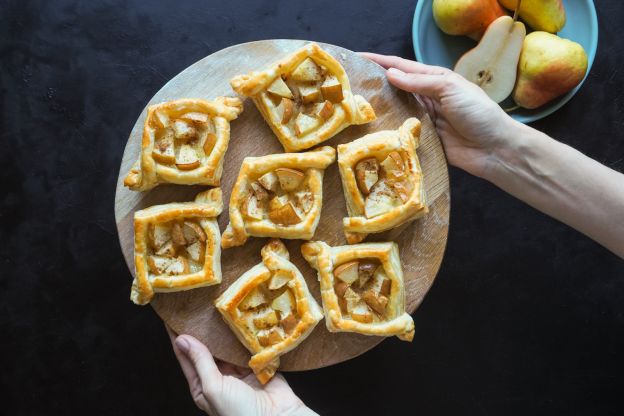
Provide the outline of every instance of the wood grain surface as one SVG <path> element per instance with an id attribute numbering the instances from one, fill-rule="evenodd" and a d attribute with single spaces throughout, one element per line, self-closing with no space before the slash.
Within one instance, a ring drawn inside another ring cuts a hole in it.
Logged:
<path id="1" fill-rule="evenodd" d="M 424 109 L 413 96 L 390 86 L 381 67 L 344 48 L 327 44 L 319 44 L 344 66 L 350 79 L 353 93 L 363 95 L 372 105 L 379 119 L 367 125 L 350 127 L 323 144 L 334 146 L 354 140 L 368 133 L 386 129 L 397 129 L 407 117 L 415 116 L 421 119 L 423 125 L 418 153 L 425 177 L 425 186 L 430 207 L 428 215 L 410 224 L 385 233 L 369 236 L 368 241 L 394 240 L 399 244 L 405 279 L 407 312 L 414 313 L 434 281 L 444 254 L 449 222 L 450 199 L 447 167 L 443 149 L 432 123 Z M 223 281 L 221 285 L 182 292 L 156 295 L 151 304 L 160 317 L 178 333 L 191 334 L 206 344 L 216 358 L 246 367 L 250 354 L 235 337 L 213 305 L 213 301 L 245 271 L 260 261 L 260 250 L 267 240 L 263 238 L 252 238 L 243 246 L 222 251 Z M 193 64 L 168 82 L 150 101 L 148 105 L 180 98 L 196 98 L 213 99 L 221 95 L 234 96 L 228 81 L 235 75 L 261 69 L 308 42 L 298 40 L 267 40 L 236 45 L 217 52 Z M 135 211 L 152 205 L 177 201 L 190 201 L 204 186 L 163 185 L 144 193 L 130 191 L 123 187 L 123 178 L 139 155 L 141 132 L 145 115 L 143 110 L 132 130 L 123 155 L 115 196 L 115 213 L 121 247 L 130 271 L 134 275 L 133 254 L 133 215 Z M 231 190 L 244 157 L 283 152 L 283 149 L 251 101 L 246 99 L 243 114 L 231 124 L 231 136 L 221 183 L 226 208 L 218 221 L 222 232 L 228 222 L 227 207 Z M 344 333 L 329 333 L 322 320 L 311 335 L 298 348 L 282 357 L 280 371 L 308 370 L 335 364 L 357 356 L 381 342 L 384 338 Z M 337 164 L 333 163 L 325 173 L 322 217 L 314 238 L 332 245 L 346 244 L 342 229 L 342 218 L 347 214 Z M 317 301 L 321 304 L 319 286 L 315 272 L 300 255 L 301 240 L 284 240 L 290 252 L 291 260 L 299 267 Z M 128 275 L 128 296 L 131 281 Z M 418 331 L 413 342 L 418 342 Z"/>

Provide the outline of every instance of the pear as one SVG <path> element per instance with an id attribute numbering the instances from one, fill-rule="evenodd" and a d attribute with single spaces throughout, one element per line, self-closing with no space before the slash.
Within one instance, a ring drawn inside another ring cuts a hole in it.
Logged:
<path id="1" fill-rule="evenodd" d="M 525 22 L 534 30 L 555 33 L 561 30 L 564 26 L 566 22 L 566 14 L 561 0 L 523 0 L 522 4 L 519 10 L 519 16 Z M 516 6 L 516 0 L 499 0 L 504 7 L 511 10 L 515 10 Z"/>
<path id="2" fill-rule="evenodd" d="M 498 4 L 497 0 L 434 0 L 432 6 L 434 19 L 439 28 L 444 32 L 450 35 L 465 35 L 470 37 L 475 40 L 479 40 L 490 24 L 497 18 L 505 15 L 503 8 Z"/>
<path id="3" fill-rule="evenodd" d="M 499 103 L 509 96 L 513 90 L 516 79 L 517 67 L 526 33 L 524 24 L 516 21 L 508 16 L 501 16 L 490 25 L 477 46 L 463 55 L 457 63 L 454 70 L 468 80 L 481 87 L 493 101 Z"/>
<path id="4" fill-rule="evenodd" d="M 518 66 L 518 79 L 513 94 L 513 99 L 519 106 L 529 109 L 534 109 L 569 91 L 578 85 L 583 79 L 587 70 L 588 62 L 587 56 L 582 46 L 577 43 L 543 31 L 537 31 L 530 34 L 525 38 Z"/>

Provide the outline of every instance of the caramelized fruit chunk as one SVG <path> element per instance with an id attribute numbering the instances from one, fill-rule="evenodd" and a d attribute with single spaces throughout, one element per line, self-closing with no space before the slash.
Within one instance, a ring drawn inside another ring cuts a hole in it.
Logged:
<path id="1" fill-rule="evenodd" d="M 359 265 L 359 287 L 362 288 L 370 279 L 372 277 L 379 266 L 378 262 L 372 261 L 361 261 Z"/>
<path id="2" fill-rule="evenodd" d="M 283 270 L 276 270 L 273 274 L 269 282 L 268 286 L 270 290 L 276 290 L 281 288 L 291 280 L 292 275 Z"/>
<path id="3" fill-rule="evenodd" d="M 185 248 L 188 254 L 190 259 L 198 263 L 203 264 L 205 257 L 205 246 L 201 241 L 196 241 Z"/>
<path id="4" fill-rule="evenodd" d="M 152 152 L 152 156 L 158 163 L 167 164 L 171 164 L 175 163 L 175 156 L 174 137 L 172 129 L 167 129 L 163 136 L 154 143 L 154 147 Z"/>
<path id="5" fill-rule="evenodd" d="M 293 314 L 291 313 L 280 320 L 280 325 L 287 334 L 290 334 L 296 328 L 297 324 L 297 320 Z"/>
<path id="6" fill-rule="evenodd" d="M 278 106 L 278 114 L 280 114 L 281 124 L 287 124 L 291 120 L 294 113 L 295 109 L 294 101 L 290 99 L 286 98 L 282 98 L 280 103 Z"/>
<path id="7" fill-rule="evenodd" d="M 180 147 L 177 157 L 176 155 L 176 165 L 178 169 L 183 170 L 191 170 L 195 169 L 200 166 L 200 161 L 198 157 L 197 152 L 189 145 L 185 144 Z"/>
<path id="8" fill-rule="evenodd" d="M 305 174 L 298 170 L 287 168 L 278 168 L 274 170 L 277 176 L 281 187 L 285 192 L 291 192 L 297 189 L 302 183 L 305 178 Z"/>
<path id="9" fill-rule="evenodd" d="M 176 250 L 172 241 L 170 240 L 169 240 L 157 250 L 155 252 L 156 255 L 160 256 L 171 257 L 175 257 L 176 253 Z"/>
<path id="10" fill-rule="evenodd" d="M 149 228 L 149 234 L 150 242 L 154 250 L 158 250 L 166 243 L 170 240 L 170 227 L 165 224 L 160 224 L 151 224 Z"/>
<path id="11" fill-rule="evenodd" d="M 289 200 L 286 204 L 279 208 L 273 209 L 269 211 L 269 219 L 274 223 L 284 225 L 293 225 L 298 223 L 302 221 L 302 218 Z"/>
<path id="12" fill-rule="evenodd" d="M 376 182 L 365 202 L 365 216 L 368 218 L 372 218 L 386 213 L 398 206 L 402 204 L 401 200 L 391 187 L 383 180 Z"/>
<path id="13" fill-rule="evenodd" d="M 308 104 L 320 101 L 321 99 L 321 92 L 319 88 L 314 84 L 309 85 L 300 85 L 299 90 L 301 97 L 303 104 Z"/>
<path id="14" fill-rule="evenodd" d="M 282 336 L 277 328 L 273 327 L 273 328 L 267 330 L 263 330 L 258 333 L 258 341 L 262 347 L 266 347 L 277 344 L 283 340 Z"/>
<path id="15" fill-rule="evenodd" d="M 341 84 L 335 76 L 328 76 L 325 80 L 321 86 L 321 91 L 324 99 L 332 102 L 333 103 L 338 103 L 342 102 L 344 98 Z"/>
<path id="16" fill-rule="evenodd" d="M 176 139 L 183 141 L 189 141 L 197 137 L 197 130 L 189 123 L 185 121 L 181 120 L 176 120 L 173 124 L 173 131 Z"/>
<path id="17" fill-rule="evenodd" d="M 265 294 L 259 287 L 256 287 L 250 291 L 250 292 L 241 302 L 238 307 L 242 310 L 247 310 L 255 308 L 268 302 L 267 298 Z"/>
<path id="18" fill-rule="evenodd" d="M 164 274 L 169 265 L 173 262 L 173 259 L 159 256 L 152 255 L 147 258 L 148 269 L 154 274 L 159 275 Z"/>
<path id="19" fill-rule="evenodd" d="M 254 220 L 262 220 L 264 217 L 264 210 L 261 203 L 252 192 L 243 202 L 241 208 L 243 215 L 249 219 Z"/>
<path id="20" fill-rule="evenodd" d="M 334 113 L 334 107 L 331 101 L 327 100 L 322 103 L 315 104 L 313 111 L 313 115 L 318 118 L 324 121 L 330 118 Z"/>
<path id="21" fill-rule="evenodd" d="M 373 157 L 359 161 L 355 167 L 355 174 L 358 187 L 362 193 L 362 194 L 367 195 L 370 193 L 372 187 L 376 184 L 379 179 L 379 164 L 376 158 Z"/>
<path id="22" fill-rule="evenodd" d="M 334 290 L 337 296 L 340 297 L 344 297 L 346 291 L 349 287 L 350 286 L 346 283 L 342 281 L 339 281 L 334 284 Z"/>
<path id="23" fill-rule="evenodd" d="M 312 59 L 308 57 L 292 72 L 291 76 L 293 80 L 300 81 L 320 81 L 322 78 L 322 72 L 319 66 Z"/>
<path id="24" fill-rule="evenodd" d="M 372 313 L 364 301 L 360 301 L 354 308 L 350 310 L 350 315 L 352 319 L 358 322 L 365 323 L 370 323 L 373 321 L 373 317 Z"/>
<path id="25" fill-rule="evenodd" d="M 374 291 L 369 289 L 362 294 L 362 298 L 369 307 L 378 314 L 382 316 L 385 314 L 385 309 L 387 305 L 388 301 L 387 297 L 383 295 L 374 293 Z"/>
<path id="26" fill-rule="evenodd" d="M 284 317 L 294 312 L 296 302 L 294 297 L 290 290 L 285 290 L 282 294 L 277 297 L 272 301 L 271 306 L 274 310 L 280 312 L 280 317 Z"/>
<path id="27" fill-rule="evenodd" d="M 277 315 L 275 311 L 271 309 L 267 309 L 267 310 L 260 314 L 255 318 L 253 319 L 253 323 L 256 328 L 261 329 L 266 329 L 271 327 L 277 325 L 279 321 Z"/>
<path id="28" fill-rule="evenodd" d="M 405 168 L 403 160 L 400 154 L 396 151 L 391 151 L 387 156 L 381 163 L 381 167 L 382 167 L 387 177 L 396 178 L 403 176 Z"/>
<path id="29" fill-rule="evenodd" d="M 349 285 L 350 285 L 358 279 L 359 275 L 359 265 L 358 261 L 350 261 L 352 262 L 345 263 L 339 266 L 334 269 L 334 276 Z"/>
<path id="30" fill-rule="evenodd" d="M 295 120 L 295 134 L 299 137 L 303 136 L 309 133 L 318 128 L 320 124 L 320 120 L 315 117 L 310 116 L 303 113 L 299 113 L 299 114 Z"/>
<path id="31" fill-rule="evenodd" d="M 259 177 L 258 182 L 267 190 L 275 193 L 278 189 L 279 183 L 277 176 L 274 172 L 269 172 Z"/>
<path id="32" fill-rule="evenodd" d="M 292 92 L 281 77 L 278 77 L 267 89 L 267 91 L 280 97 L 283 97 L 287 99 L 294 99 Z"/>

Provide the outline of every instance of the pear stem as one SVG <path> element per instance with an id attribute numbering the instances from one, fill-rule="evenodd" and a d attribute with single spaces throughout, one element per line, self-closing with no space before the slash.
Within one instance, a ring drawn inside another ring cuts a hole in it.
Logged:
<path id="1" fill-rule="evenodd" d="M 521 2 L 523 0 L 517 0 L 517 4 L 515 9 L 513 17 L 513 21 L 514 23 L 517 21 L 519 13 Z"/>

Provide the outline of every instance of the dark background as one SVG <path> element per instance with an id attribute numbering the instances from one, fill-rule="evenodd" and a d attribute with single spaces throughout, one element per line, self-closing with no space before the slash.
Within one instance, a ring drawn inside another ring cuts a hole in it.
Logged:
<path id="1" fill-rule="evenodd" d="M 130 276 L 120 252 L 113 215 L 114 190 L 123 147 L 133 124 L 149 98 L 179 71 L 216 50 L 241 42 L 270 38 L 303 38 L 336 44 L 354 50 L 368 50 L 413 58 L 410 32 L 415 1 L 172 1 L 19 1 L 0 1 L 0 164 L 1 168 L 0 215 L 0 414 L 66 414 L 173 415 L 197 413 L 161 322 L 150 307 L 135 307 L 129 300 Z M 416 335 L 411 345 L 391 338 L 363 356 L 342 364 L 311 372 L 285 374 L 297 394 L 312 408 L 323 414 L 395 414 L 404 409 L 424 415 L 486 414 L 624 414 L 624 262 L 580 234 L 534 210 L 483 181 L 451 167 L 452 215 L 447 251 L 437 280 L 415 317 Z M 600 30 L 599 52 L 586 84 L 568 105 L 534 126 L 617 170 L 624 171 L 624 38 L 621 34 L 624 6 L 620 0 L 597 1 Z"/>

